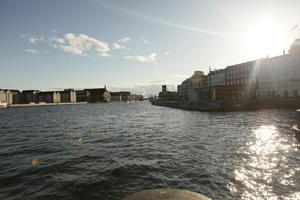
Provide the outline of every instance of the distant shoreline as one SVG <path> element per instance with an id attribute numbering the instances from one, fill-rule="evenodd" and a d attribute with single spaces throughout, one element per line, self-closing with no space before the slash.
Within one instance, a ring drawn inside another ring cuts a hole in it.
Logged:
<path id="1" fill-rule="evenodd" d="M 68 102 L 69 103 L 65 102 L 67 103 L 40 103 L 24 104 L 12 104 L 6 107 L 0 107 L 0 109 L 3 108 L 21 107 L 25 107 L 38 106 L 51 106 L 64 105 L 68 105 L 83 104 L 91 104 L 88 102 L 72 102 L 74 103 Z M 112 102 L 120 102 L 118 101 L 109 101 Z M 106 103 L 104 102 L 95 102 L 98 103 Z"/>
<path id="2" fill-rule="evenodd" d="M 7 108 L 12 107 L 22 107 L 37 106 L 50 106 L 61 105 L 65 105 L 80 104 L 87 104 L 87 102 L 75 102 L 73 103 L 48 103 L 32 104 L 13 104 L 7 107 Z"/>

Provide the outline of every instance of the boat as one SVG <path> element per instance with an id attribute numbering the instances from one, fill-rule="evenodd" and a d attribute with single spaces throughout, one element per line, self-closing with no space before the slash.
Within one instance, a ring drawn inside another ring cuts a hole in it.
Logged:
<path id="1" fill-rule="evenodd" d="M 7 103 L 4 103 L 0 102 L 0 108 L 7 108 Z"/>

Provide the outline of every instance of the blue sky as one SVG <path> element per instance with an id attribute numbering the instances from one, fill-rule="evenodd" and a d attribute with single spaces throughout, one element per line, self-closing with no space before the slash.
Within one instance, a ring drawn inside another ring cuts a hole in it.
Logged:
<path id="1" fill-rule="evenodd" d="M 300 23 L 300 1 L 296 0 L 268 1 L 261 0 L 243 1 L 189 0 L 185 1 L 177 0 L 64 0 L 28 0 L 24 1 L 10 0 L 0 0 L 0 69 L 1 73 L 0 88 L 31 89 L 39 89 L 46 90 L 64 88 L 82 88 L 107 86 L 111 90 L 130 90 L 136 93 L 156 93 L 161 84 L 176 85 L 189 76 L 196 70 L 208 71 L 209 66 L 216 69 L 262 57 L 280 55 L 283 49 L 287 50 L 299 31 L 299 28 L 291 29 Z"/>

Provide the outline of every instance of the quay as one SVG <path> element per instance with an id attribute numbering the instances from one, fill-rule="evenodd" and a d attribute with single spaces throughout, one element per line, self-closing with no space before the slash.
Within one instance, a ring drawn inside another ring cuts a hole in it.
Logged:
<path id="1" fill-rule="evenodd" d="M 185 104 L 175 101 L 159 101 L 155 100 L 151 102 L 152 105 L 168 107 L 186 110 L 195 111 L 237 111 L 250 110 L 269 109 L 290 108 L 294 109 L 295 108 L 300 107 L 300 101 L 298 100 L 283 100 L 263 101 L 241 102 L 237 101 L 223 102 L 206 102 L 206 103 L 190 105 L 191 104 Z"/>

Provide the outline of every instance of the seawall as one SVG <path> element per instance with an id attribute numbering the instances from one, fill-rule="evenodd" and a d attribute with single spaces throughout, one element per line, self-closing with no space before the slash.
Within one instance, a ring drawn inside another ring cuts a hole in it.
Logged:
<path id="1" fill-rule="evenodd" d="M 218 101 L 209 101 L 196 104 L 177 102 L 179 101 L 152 101 L 152 105 L 162 106 L 175 108 L 187 110 L 198 111 L 234 111 L 251 110 L 268 109 L 272 109 L 287 108 L 296 109 L 300 108 L 300 99 L 275 99 L 273 100 L 251 100 L 243 101 L 239 100 L 225 101 L 220 100 Z"/>

